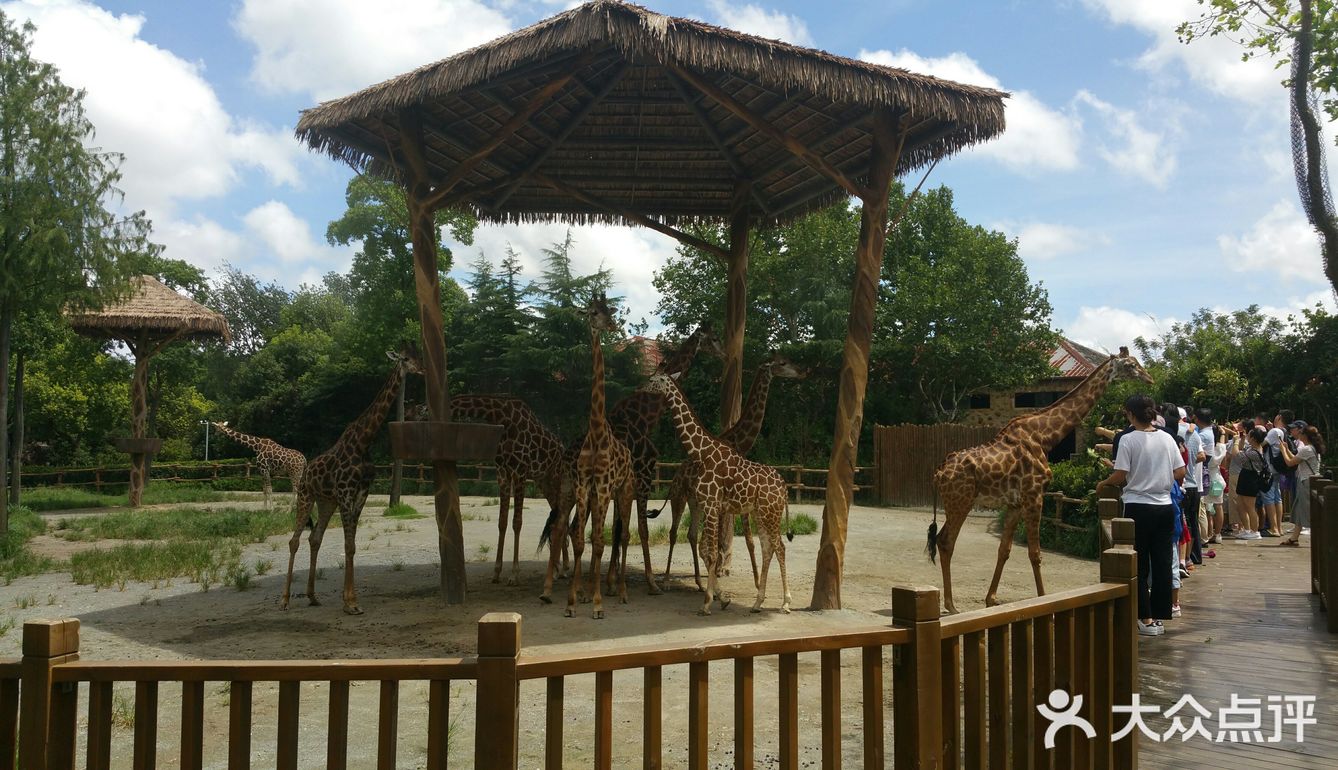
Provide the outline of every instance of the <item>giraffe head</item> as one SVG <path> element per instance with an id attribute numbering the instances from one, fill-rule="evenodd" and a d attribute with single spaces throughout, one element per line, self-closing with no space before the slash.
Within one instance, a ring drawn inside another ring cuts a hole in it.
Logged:
<path id="1" fill-rule="evenodd" d="M 400 351 L 387 351 L 385 355 L 399 366 L 400 373 L 403 377 L 412 374 L 421 374 L 422 370 L 416 346 L 410 343 L 405 345 Z"/>
<path id="2" fill-rule="evenodd" d="M 621 328 L 617 320 L 614 312 L 611 308 L 603 291 L 599 291 L 593 295 L 587 307 L 581 312 L 586 318 L 592 330 L 599 332 L 621 332 Z"/>
<path id="3" fill-rule="evenodd" d="M 699 350 L 705 352 L 718 359 L 723 360 L 726 358 L 726 353 L 720 340 L 714 332 L 709 323 L 704 323 L 692 334 L 699 337 Z"/>
<path id="4" fill-rule="evenodd" d="M 1140 380 L 1150 385 L 1154 383 L 1152 377 L 1130 353 L 1127 347 L 1122 346 L 1119 350 L 1119 355 L 1111 355 L 1111 366 L 1110 377 L 1111 381 L 1124 379 L 1131 380 Z"/>
<path id="5" fill-rule="evenodd" d="M 677 375 L 659 371 L 650 377 L 643 388 L 646 392 L 657 393 L 663 395 L 670 395 L 678 390 L 677 379 Z"/>
<path id="6" fill-rule="evenodd" d="M 774 353 L 771 357 L 764 365 L 771 373 L 774 377 L 790 379 L 801 379 L 805 377 L 807 373 L 786 357 L 778 353 Z"/>

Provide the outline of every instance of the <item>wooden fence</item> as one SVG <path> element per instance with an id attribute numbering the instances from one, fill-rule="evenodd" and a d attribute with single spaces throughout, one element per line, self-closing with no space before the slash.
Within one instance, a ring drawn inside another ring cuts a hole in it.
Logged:
<path id="1" fill-rule="evenodd" d="M 733 766 L 750 769 L 760 755 L 774 757 L 782 770 L 799 768 L 801 712 L 820 725 L 821 768 L 841 767 L 843 734 L 857 736 L 863 768 L 912 768 L 1134 768 L 1137 764 L 1137 734 L 1113 743 L 1112 705 L 1130 703 L 1137 686 L 1136 554 L 1120 547 L 1102 554 L 1099 585 L 940 619 L 937 588 L 894 588 L 891 596 L 892 625 L 841 630 L 814 636 L 781 636 L 555 655 L 524 655 L 519 614 L 488 614 L 479 621 L 476 657 L 432 660 L 252 661 L 82 661 L 77 619 L 25 623 L 21 661 L 0 661 L 0 770 L 14 767 L 16 743 L 20 768 L 73 768 L 77 763 L 81 692 L 86 693 L 84 747 L 86 768 L 108 768 L 113 754 L 113 683 L 134 683 L 133 767 L 152 768 L 164 743 L 178 746 L 180 767 L 190 770 L 204 765 L 206 683 L 223 683 L 228 694 L 226 740 L 227 767 L 298 767 L 299 737 L 325 736 L 324 767 L 345 768 L 350 740 L 349 683 L 378 682 L 374 741 L 378 768 L 396 768 L 402 727 L 426 736 L 420 750 L 429 768 L 446 768 L 449 753 L 470 752 L 469 741 L 451 743 L 450 681 L 475 682 L 473 765 L 482 770 L 518 768 L 521 737 L 542 728 L 543 765 L 550 770 L 563 767 L 564 727 L 574 722 L 594 728 L 579 738 L 597 769 L 613 767 L 615 672 L 629 672 L 639 680 L 642 766 L 656 769 L 664 764 L 665 667 L 687 667 L 687 768 L 708 768 L 713 713 L 733 721 Z M 1036 710 L 1055 688 L 1083 697 L 1081 714 L 1097 729 L 1093 740 L 1074 728 L 1061 730 L 1053 751 L 1042 745 L 1047 723 Z M 755 660 L 776 658 L 779 707 L 774 715 L 777 744 L 759 752 L 755 735 Z M 278 683 L 274 746 L 253 746 L 254 683 Z M 859 666 L 859 725 L 843 726 L 842 651 Z M 159 705 L 164 683 L 181 693 L 179 733 L 159 742 Z M 303 725 L 302 684 L 325 683 L 329 706 Z M 800 656 L 817 656 L 818 701 L 800 701 Z M 713 710 L 709 697 L 712 670 L 732 680 L 732 702 Z M 593 703 L 569 703 L 566 698 L 570 678 L 594 676 Z M 402 709 L 401 684 L 427 682 L 426 710 Z M 543 682 L 542 713 L 529 713 L 520 696 L 522 682 Z M 623 732 L 616 740 L 624 748 L 636 740 Z M 620 710 L 636 696 L 621 693 Z M 885 719 L 890 685 L 891 725 Z"/>
<path id="2" fill-rule="evenodd" d="M 874 426 L 874 484 L 876 500 L 882 505 L 909 506 L 927 506 L 932 504 L 934 495 L 932 480 L 934 472 L 950 452 L 986 443 L 998 434 L 998 427 L 956 425 L 952 424 L 918 425 L 903 424 L 894 426 Z"/>
<path id="3" fill-rule="evenodd" d="M 84 488 L 100 493 L 106 488 L 119 488 L 128 484 L 129 466 L 119 467 L 58 468 L 39 471 L 23 471 L 22 478 L 25 487 Z M 250 460 L 199 464 L 156 464 L 151 467 L 151 481 L 174 483 L 211 483 L 230 480 L 254 480 L 259 490 L 259 469 Z M 806 492 L 811 497 L 821 497 L 825 492 L 826 469 L 807 468 L 800 465 L 773 466 L 786 480 L 795 502 L 802 502 Z M 432 489 L 431 464 L 405 463 L 402 472 L 403 484 L 416 491 L 407 494 L 430 494 Z M 460 463 L 457 467 L 460 482 L 494 486 L 496 482 L 495 466 L 491 463 Z M 658 462 L 654 487 L 662 493 L 666 492 L 681 462 Z M 378 481 L 389 481 L 393 465 L 376 465 Z M 874 468 L 859 467 L 855 469 L 857 482 L 869 477 Z M 869 490 L 868 481 L 853 488 L 857 492 Z M 286 483 L 286 477 L 275 478 L 275 483 Z"/>
<path id="4" fill-rule="evenodd" d="M 1316 477 L 1311 479 L 1311 583 L 1312 593 L 1317 594 L 1327 618 L 1327 628 L 1330 633 L 1338 633 L 1338 578 L 1338 484 L 1328 478 Z"/>

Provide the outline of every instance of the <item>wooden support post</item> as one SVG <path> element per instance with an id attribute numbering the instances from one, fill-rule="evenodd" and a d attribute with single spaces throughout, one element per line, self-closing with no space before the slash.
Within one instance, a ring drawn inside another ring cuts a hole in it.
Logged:
<path id="1" fill-rule="evenodd" d="M 478 679 L 476 709 L 476 725 L 486 725 L 487 729 L 475 730 L 475 766 L 480 770 L 515 770 L 518 762 L 519 716 L 519 681 L 517 677 L 517 661 L 521 647 L 521 616 L 516 613 L 489 613 L 481 618 L 478 625 Z"/>
<path id="2" fill-rule="evenodd" d="M 1118 497 L 1101 496 L 1111 494 L 1114 490 L 1103 487 L 1098 490 L 1098 526 L 1099 550 L 1103 551 L 1114 546 L 1113 537 L 1111 530 L 1111 522 L 1120 515 L 1121 507 Z"/>
<path id="3" fill-rule="evenodd" d="M 875 310 L 884 252 L 889 189 L 900 154 L 895 115 L 888 109 L 878 109 L 873 118 L 874 145 L 870 161 L 869 183 L 870 195 L 863 201 L 860 238 L 856 254 L 856 268 L 838 390 L 838 402 L 832 449 L 826 481 L 823 523 L 811 603 L 812 609 L 837 609 L 841 607 L 840 588 L 849 509 L 853 499 L 853 481 L 866 387 Z"/>
<path id="4" fill-rule="evenodd" d="M 25 622 L 23 629 L 19 720 L 19 768 L 30 768 L 66 767 L 73 768 L 77 686 L 53 683 L 54 666 L 79 660 L 79 620 L 62 620 L 36 620 Z"/>
<path id="5" fill-rule="evenodd" d="M 893 652 L 894 762 L 896 768 L 940 768 L 943 764 L 941 662 L 941 632 L 938 589 L 929 587 L 897 587 L 891 592 L 894 623 L 913 629 L 911 644 L 895 647 Z"/>
<path id="6" fill-rule="evenodd" d="M 406 112 L 401 115 L 402 148 L 412 170 L 412 181 L 406 195 L 410 219 L 416 293 L 422 337 L 420 363 L 426 383 L 426 399 L 432 421 L 449 422 L 450 412 L 443 313 L 441 306 L 437 252 L 438 234 L 433 207 L 424 199 L 431 193 L 423 143 L 422 125 L 416 113 Z M 467 588 L 457 469 L 454 460 L 433 461 L 435 510 L 441 567 L 440 586 L 443 601 L 448 605 L 464 604 Z"/>
<path id="7" fill-rule="evenodd" d="M 1133 549 L 1135 544 L 1135 528 L 1133 519 L 1123 518 L 1115 518 L 1110 521 L 1111 529 L 1111 536 L 1114 548 L 1126 548 Z"/>
<path id="8" fill-rule="evenodd" d="M 1320 594 L 1321 608 L 1325 608 L 1324 599 L 1321 589 L 1321 579 L 1323 559 L 1322 549 L 1315 545 L 1324 542 L 1323 537 L 1324 532 L 1323 497 L 1326 488 L 1331 482 L 1327 477 L 1313 477 L 1310 482 L 1311 506 L 1311 547 L 1310 551 L 1311 577 L 1310 585 L 1312 594 Z"/>
<path id="9" fill-rule="evenodd" d="M 1328 517 L 1322 528 L 1323 542 L 1319 542 L 1316 538 L 1312 537 L 1311 550 L 1322 550 L 1324 563 L 1323 583 L 1327 606 L 1327 628 L 1330 633 L 1338 633 L 1338 603 L 1334 598 L 1338 591 L 1338 550 L 1338 525 L 1335 521 L 1338 517 L 1338 485 L 1331 484 L 1325 487 L 1323 498 L 1323 514 Z"/>
<path id="10" fill-rule="evenodd" d="M 723 346 L 725 355 L 721 394 L 720 425 L 722 432 L 733 426 L 740 418 L 742 399 L 743 355 L 747 309 L 747 282 L 750 230 L 747 197 L 750 184 L 742 181 L 736 190 L 735 199 L 737 208 L 731 221 L 729 246 L 726 315 Z"/>
<path id="11" fill-rule="evenodd" d="M 135 355 L 135 364 L 131 390 L 132 404 L 132 413 L 131 434 L 133 438 L 140 439 L 147 438 L 148 424 L 147 394 L 148 390 L 148 368 L 151 355 L 147 348 L 147 339 L 141 339 L 140 343 L 133 348 Z M 148 467 L 148 456 L 142 452 L 131 453 L 131 467 L 128 494 L 128 505 L 134 508 L 141 506 L 144 489 L 147 483 Z"/>
<path id="12" fill-rule="evenodd" d="M 389 504 L 393 506 L 400 503 L 404 463 L 402 458 L 396 457 L 393 461 L 389 494 Z M 398 391 L 396 401 L 396 421 L 403 422 L 405 418 L 405 398 L 407 381 L 402 378 Z"/>
<path id="13" fill-rule="evenodd" d="M 1101 559 L 1101 582 L 1106 583 L 1119 583 L 1128 586 L 1128 593 L 1114 602 L 1113 626 L 1111 630 L 1113 671 L 1112 694 L 1114 704 L 1129 704 L 1138 685 L 1138 640 L 1136 631 L 1138 588 L 1138 569 L 1136 552 L 1131 549 L 1113 549 L 1103 552 Z M 1113 745 L 1113 767 L 1117 770 L 1132 770 L 1137 767 L 1137 730 Z"/>

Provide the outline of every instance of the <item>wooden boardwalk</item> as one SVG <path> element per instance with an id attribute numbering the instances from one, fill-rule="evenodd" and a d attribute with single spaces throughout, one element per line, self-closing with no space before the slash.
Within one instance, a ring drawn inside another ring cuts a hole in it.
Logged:
<path id="1" fill-rule="evenodd" d="M 1286 728 L 1283 742 L 1271 744 L 1216 743 L 1197 736 L 1183 743 L 1178 735 L 1168 742 L 1157 743 L 1146 737 L 1139 739 L 1141 768 L 1338 768 L 1338 636 L 1327 633 L 1317 597 L 1310 594 L 1310 537 L 1304 537 L 1301 548 L 1280 548 L 1278 540 L 1228 541 L 1216 546 L 1217 558 L 1208 560 L 1185 581 L 1180 594 L 1184 617 L 1168 623 L 1164 637 L 1140 638 L 1141 698 L 1165 710 L 1187 693 L 1214 714 L 1202 724 L 1216 734 L 1218 708 L 1229 705 L 1232 694 L 1267 700 L 1268 696 L 1313 695 L 1316 699 L 1314 716 L 1318 724 L 1305 726 L 1304 743 L 1295 743 L 1295 728 Z M 1168 718 L 1152 717 L 1149 726 L 1163 733 L 1171 726 Z M 1272 715 L 1264 711 L 1265 738 L 1271 733 Z M 1192 709 L 1180 712 L 1187 726 L 1193 721 Z M 1126 717 L 1119 715 L 1114 724 L 1123 725 Z"/>

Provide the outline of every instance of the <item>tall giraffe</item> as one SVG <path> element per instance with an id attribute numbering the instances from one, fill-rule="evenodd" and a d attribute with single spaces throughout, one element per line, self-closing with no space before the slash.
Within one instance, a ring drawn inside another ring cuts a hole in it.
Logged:
<path id="1" fill-rule="evenodd" d="M 663 395 L 644 391 L 637 391 L 615 404 L 609 412 L 608 422 L 613 432 L 628 448 L 632 455 L 639 533 L 642 546 L 645 575 L 649 593 L 655 595 L 660 593 L 650 560 L 648 519 L 658 514 L 648 514 L 649 498 L 653 490 L 659 454 L 654 435 L 666 405 Z M 723 348 L 708 324 L 702 324 L 687 337 L 675 353 L 661 362 L 657 370 L 673 374 L 685 374 L 702 349 L 722 360 L 725 356 Z M 620 530 L 614 543 L 610 563 L 610 577 L 616 565 L 626 562 L 630 533 Z"/>
<path id="2" fill-rule="evenodd" d="M 254 436 L 231 429 L 226 422 L 211 422 L 212 426 L 221 433 L 254 452 L 257 458 L 257 464 L 261 472 L 265 507 L 269 510 L 272 487 L 272 476 L 280 474 L 287 475 L 291 481 L 293 491 L 296 496 L 306 464 L 306 457 L 300 452 L 283 446 L 268 438 Z"/>
<path id="3" fill-rule="evenodd" d="M 591 541 L 590 592 L 579 597 L 583 602 L 588 595 L 593 603 L 592 618 L 604 618 L 600 574 L 604 542 L 603 529 L 609 503 L 615 504 L 615 514 L 623 528 L 627 527 L 635 490 L 631 452 L 611 431 L 605 415 L 604 362 L 601 337 L 604 332 L 618 331 L 619 327 L 605 297 L 601 293 L 593 297 L 586 311 L 591 336 L 592 372 L 591 396 L 588 427 L 575 461 L 576 470 L 572 490 L 576 526 L 571 539 L 574 562 L 565 616 L 574 617 L 581 577 L 581 559 L 584 548 L 584 531 L 587 520 L 591 519 Z M 551 591 L 558 550 L 567 539 L 567 517 L 559 514 L 553 524 L 549 561 L 541 601 L 551 602 Z M 619 588 L 621 602 L 626 602 L 625 562 Z"/>
<path id="4" fill-rule="evenodd" d="M 937 504 L 928 536 L 928 555 L 932 562 L 937 554 L 941 561 L 946 612 L 956 613 L 952 592 L 950 562 L 957 535 L 974 504 L 1006 510 L 994 575 L 986 599 L 987 606 L 998 605 L 997 590 L 1019 520 L 1026 519 L 1028 549 L 1038 596 L 1043 594 L 1039 526 L 1044 492 L 1052 476 L 1047 454 L 1083 420 L 1114 380 L 1135 379 L 1151 384 L 1152 378 L 1124 346 L 1118 355 L 1113 355 L 1066 395 L 1044 409 L 1012 419 L 994 439 L 982 445 L 950 453 L 934 474 L 935 497 L 945 505 L 945 526 L 940 533 L 937 526 Z"/>
<path id="5" fill-rule="evenodd" d="M 775 378 L 800 379 L 805 373 L 778 352 L 760 366 L 755 374 L 738 421 L 719 436 L 719 440 L 744 457 L 749 454 L 759 435 L 765 416 L 770 386 Z M 679 467 L 671 485 L 669 495 L 672 517 L 670 529 L 669 553 L 664 576 L 669 577 L 677 532 L 685 506 L 690 507 L 689 541 L 694 567 L 694 576 L 698 590 L 702 590 L 698 558 L 697 541 L 699 530 L 699 503 L 690 496 L 701 466 L 690 459 Z M 732 542 L 733 527 L 732 519 L 725 522 L 723 528 L 725 553 L 722 567 L 728 568 L 730 549 L 728 544 Z M 758 580 L 750 531 L 745 527 L 745 538 L 753 564 L 754 580 Z"/>
<path id="6" fill-rule="evenodd" d="M 357 419 L 345 429 L 333 447 L 315 458 L 306 467 L 297 495 L 295 528 L 289 544 L 290 555 L 281 608 L 288 609 L 294 564 L 303 528 L 307 526 L 313 504 L 318 508 L 318 517 L 309 537 L 311 560 L 307 586 L 307 596 L 311 605 L 319 605 L 315 592 L 316 566 L 319 548 L 330 519 L 336 509 L 340 512 L 345 544 L 344 584 L 342 596 L 345 614 L 360 615 L 354 583 L 354 560 L 357 523 L 376 471 L 369 457 L 370 445 L 380 429 L 406 375 L 421 372 L 416 352 L 411 348 L 401 353 L 387 352 L 388 357 L 395 363 L 392 372 L 372 402 Z"/>
<path id="7" fill-rule="evenodd" d="M 493 582 L 500 582 L 507 525 L 509 501 L 515 501 L 512 519 L 513 539 L 513 560 L 508 585 L 517 585 L 519 581 L 519 540 L 526 480 L 534 480 L 553 511 L 560 507 L 560 489 L 562 480 L 564 447 L 560 439 L 546 427 L 530 407 L 518 398 L 481 395 L 464 395 L 451 397 L 452 420 L 466 421 L 475 420 L 501 425 L 504 430 L 495 455 L 500 501 L 497 554 Z"/>
<path id="8" fill-rule="evenodd" d="M 757 599 L 751 610 L 758 612 L 765 600 L 768 571 L 773 554 L 777 557 L 781 575 L 783 599 L 781 611 L 789 613 L 792 600 L 788 588 L 784 542 L 781 532 L 781 521 L 788 511 L 788 490 L 779 473 L 769 466 L 747 460 L 726 444 L 708 433 L 684 397 L 675 379 L 660 372 L 650 379 L 646 389 L 666 395 L 670 415 L 677 435 L 689 457 L 700 466 L 691 495 L 701 504 L 704 526 L 700 550 L 706 564 L 707 582 L 704 604 L 699 614 L 710 615 L 712 600 L 716 597 L 723 523 L 729 515 L 740 515 L 756 521 L 761 532 L 762 565 L 757 587 Z M 721 609 L 728 606 L 730 600 L 723 593 L 718 593 Z"/>

